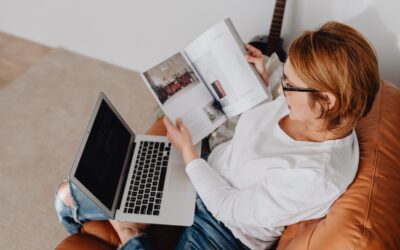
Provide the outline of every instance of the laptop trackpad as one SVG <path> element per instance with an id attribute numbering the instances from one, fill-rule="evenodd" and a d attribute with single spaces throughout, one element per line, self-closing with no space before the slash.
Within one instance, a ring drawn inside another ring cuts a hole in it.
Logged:
<path id="1" fill-rule="evenodd" d="M 188 191 L 192 192 L 194 188 L 193 187 L 189 178 L 185 171 L 185 165 L 181 163 L 177 163 L 179 164 L 173 166 L 170 170 L 171 170 L 170 177 L 169 177 L 167 189 L 171 191 L 180 192 L 188 192 Z"/>

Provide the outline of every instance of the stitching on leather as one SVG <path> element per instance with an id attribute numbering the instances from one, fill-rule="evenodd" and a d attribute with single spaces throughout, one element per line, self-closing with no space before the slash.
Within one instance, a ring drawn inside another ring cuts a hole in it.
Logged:
<path id="1" fill-rule="evenodd" d="M 383 81 L 380 87 L 380 92 L 382 92 L 379 107 L 378 117 L 379 117 L 378 123 L 377 136 L 377 141 L 375 151 L 375 160 L 373 166 L 373 173 L 371 179 L 371 186 L 368 199 L 368 203 L 367 212 L 364 223 L 363 224 L 363 229 L 360 241 L 356 249 L 360 249 L 362 243 L 366 235 L 366 226 L 369 220 L 370 210 L 371 210 L 372 196 L 374 190 L 375 184 L 375 179 L 377 168 L 377 164 L 379 156 L 378 150 L 381 142 L 381 137 L 382 115 L 382 107 L 384 98 L 383 94 L 384 92 L 383 91 L 385 87 L 383 83 Z"/>

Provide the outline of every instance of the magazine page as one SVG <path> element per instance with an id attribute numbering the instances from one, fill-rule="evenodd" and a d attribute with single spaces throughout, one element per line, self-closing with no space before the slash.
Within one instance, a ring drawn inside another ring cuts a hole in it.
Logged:
<path id="1" fill-rule="evenodd" d="M 226 119 L 225 115 L 218 109 L 214 99 L 197 73 L 191 66 L 188 60 L 183 53 L 178 53 L 141 74 L 148 87 L 162 109 L 169 119 L 175 124 L 177 118 L 181 118 L 185 125 L 191 133 L 193 143 L 196 144 L 208 135 L 223 123 Z"/>
<path id="2" fill-rule="evenodd" d="M 228 18 L 214 26 L 201 35 L 185 48 L 184 52 L 211 92 L 221 105 L 227 117 L 232 117 L 241 113 L 255 106 L 267 98 L 267 96 L 262 86 L 263 82 L 255 70 L 253 66 L 248 63 L 245 58 L 246 52 L 244 45 L 237 33 L 230 19 Z"/>

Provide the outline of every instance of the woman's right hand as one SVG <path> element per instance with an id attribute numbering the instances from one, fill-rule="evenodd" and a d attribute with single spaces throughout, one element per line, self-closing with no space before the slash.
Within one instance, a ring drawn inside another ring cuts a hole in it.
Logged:
<path id="1" fill-rule="evenodd" d="M 246 60 L 254 65 L 257 71 L 260 75 L 266 86 L 268 87 L 269 84 L 267 71 L 265 67 L 265 61 L 264 57 L 261 52 L 261 51 L 254 47 L 249 44 L 245 44 L 246 52 L 247 50 Z"/>
<path id="2" fill-rule="evenodd" d="M 163 122 L 167 130 L 167 136 L 168 138 L 180 152 L 185 163 L 188 164 L 193 160 L 199 158 L 199 157 L 192 142 L 192 138 L 188 129 L 186 128 L 181 119 L 177 119 L 176 126 L 165 116 L 163 119 Z"/>
<path id="3" fill-rule="evenodd" d="M 140 234 L 140 233 L 144 233 L 148 231 L 151 225 L 149 224 L 138 223 L 128 222 L 113 220 L 109 220 L 110 223 L 114 229 L 120 239 L 121 243 L 121 245 L 123 245 L 132 238 Z"/>

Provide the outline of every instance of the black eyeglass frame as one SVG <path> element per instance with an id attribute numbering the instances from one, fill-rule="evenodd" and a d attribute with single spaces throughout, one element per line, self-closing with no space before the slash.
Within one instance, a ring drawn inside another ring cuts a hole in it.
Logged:
<path id="1" fill-rule="evenodd" d="M 284 96 L 286 97 L 286 91 L 291 92 L 319 92 L 321 91 L 314 89 L 310 88 L 306 88 L 290 87 L 285 87 L 283 81 L 284 83 L 284 78 L 286 78 L 286 76 L 282 75 L 281 80 L 281 84 Z"/>

